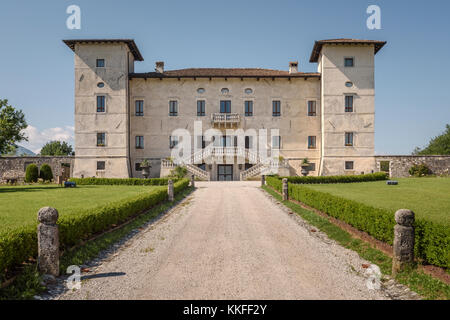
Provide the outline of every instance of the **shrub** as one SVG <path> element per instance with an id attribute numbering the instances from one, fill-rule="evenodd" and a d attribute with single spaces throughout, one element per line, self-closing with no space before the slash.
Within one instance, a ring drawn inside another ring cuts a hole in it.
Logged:
<path id="1" fill-rule="evenodd" d="M 112 225 L 121 223 L 125 221 L 129 218 L 139 214 L 167 199 L 167 187 L 157 187 L 152 191 L 101 206 L 95 208 L 87 209 L 71 216 L 62 216 L 58 222 L 61 247 L 69 247 L 78 243 L 82 240 L 88 239 L 92 235 L 109 229 Z M 0 233 L 0 280 L 5 271 L 27 260 L 28 258 L 37 256 L 37 239 L 36 224 Z M 174 193 L 178 194 L 188 187 L 189 183 L 189 179 L 183 179 L 174 183 Z"/>
<path id="2" fill-rule="evenodd" d="M 40 178 L 44 180 L 45 181 L 51 181 L 53 178 L 53 174 L 51 168 L 48 164 L 43 164 L 40 169 Z"/>
<path id="3" fill-rule="evenodd" d="M 35 164 L 31 164 L 26 167 L 25 179 L 25 183 L 26 182 L 30 183 L 37 182 L 39 175 L 38 168 Z"/>
<path id="4" fill-rule="evenodd" d="M 149 179 L 131 178 L 72 178 L 68 181 L 74 182 L 78 185 L 168 185 L 168 178 L 153 178 Z M 174 182 L 179 181 L 173 178 Z"/>
<path id="5" fill-rule="evenodd" d="M 431 174 L 431 169 L 430 171 L 429 167 L 424 164 L 420 164 L 418 165 L 414 165 L 409 169 L 409 173 L 410 175 L 420 177 L 425 176 Z"/>
<path id="6" fill-rule="evenodd" d="M 314 190 L 302 185 L 296 184 L 289 184 L 289 197 L 321 211 L 358 229 L 367 233 L 377 239 L 392 245 L 394 234 L 393 229 L 395 224 L 394 213 L 388 210 L 376 208 L 363 204 L 326 193 Z M 416 256 L 428 263 L 447 268 L 450 267 L 450 227 L 421 219 L 417 219 L 415 223 L 415 252 Z M 281 180 L 274 177 L 266 177 L 267 184 L 281 193 L 282 184 Z"/>
<path id="7" fill-rule="evenodd" d="M 173 177 L 179 179 L 184 178 L 187 174 L 188 172 L 186 168 L 181 166 L 177 166 L 175 169 L 171 170 L 170 175 L 170 177 Z"/>
<path id="8" fill-rule="evenodd" d="M 299 184 L 313 184 L 336 183 L 345 183 L 364 182 L 373 181 L 386 180 L 388 175 L 384 172 L 378 172 L 378 173 L 359 175 L 351 175 L 329 176 L 311 176 L 301 177 L 297 176 L 291 177 L 286 177 L 290 183 Z M 282 177 L 278 178 L 282 180 Z"/>

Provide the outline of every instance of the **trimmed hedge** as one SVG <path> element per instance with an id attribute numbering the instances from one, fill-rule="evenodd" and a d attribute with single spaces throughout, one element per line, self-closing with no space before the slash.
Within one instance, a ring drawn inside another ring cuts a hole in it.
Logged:
<path id="1" fill-rule="evenodd" d="M 166 187 L 159 187 L 146 194 L 142 194 L 118 201 L 102 206 L 85 210 L 76 215 L 61 217 L 58 222 L 61 247 L 68 247 L 79 243 L 79 241 L 88 239 L 94 234 L 107 230 L 113 225 L 122 223 L 129 218 L 142 212 L 166 200 L 168 196 Z M 37 233 L 36 225 L 31 225 L 25 227 L 0 233 L 0 279 L 5 270 L 21 263 L 31 257 L 37 257 Z M 189 179 L 182 179 L 174 183 L 174 193 L 177 194 L 187 188 L 189 184 Z"/>
<path id="2" fill-rule="evenodd" d="M 153 178 L 149 179 L 131 178 L 72 178 L 68 181 L 74 182 L 78 185 L 167 185 L 169 178 Z M 172 179 L 175 183 L 179 179 Z"/>
<path id="3" fill-rule="evenodd" d="M 345 222 L 358 229 L 367 233 L 377 239 L 392 245 L 394 234 L 393 230 L 395 225 L 394 212 L 384 209 L 375 208 L 355 201 L 342 198 L 328 193 L 320 192 L 298 184 L 289 184 L 289 197 L 321 211 L 335 218 Z M 438 266 L 447 268 L 450 267 L 450 227 L 421 219 L 416 219 L 415 224 L 415 255 L 428 263 Z M 281 192 L 282 184 L 281 179 L 274 177 L 267 177 L 266 180 L 268 185 Z"/>
<path id="4" fill-rule="evenodd" d="M 45 163 L 41 166 L 40 171 L 40 178 L 44 180 L 45 181 L 50 181 L 53 179 L 53 175 L 51 167 L 47 164 Z"/>
<path id="5" fill-rule="evenodd" d="M 286 177 L 289 183 L 300 184 L 320 184 L 343 183 L 366 182 L 374 181 L 387 180 L 388 177 L 386 172 L 376 172 L 378 173 L 359 175 L 350 175 L 328 176 L 313 176 L 299 177 L 301 176 Z M 282 179 L 281 177 L 278 179 Z"/>
<path id="6" fill-rule="evenodd" d="M 31 164 L 26 167 L 25 179 L 24 180 L 29 183 L 37 182 L 37 181 L 39 177 L 39 170 L 36 164 Z"/>

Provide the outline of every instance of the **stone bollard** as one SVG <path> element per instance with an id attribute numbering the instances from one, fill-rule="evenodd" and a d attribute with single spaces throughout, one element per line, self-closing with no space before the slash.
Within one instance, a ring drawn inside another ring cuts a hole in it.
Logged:
<path id="1" fill-rule="evenodd" d="M 394 228 L 393 256 L 392 269 L 392 274 L 395 275 L 399 271 L 403 269 L 407 265 L 413 265 L 414 261 L 414 248 L 415 236 L 414 229 L 413 225 L 415 220 L 415 214 L 411 210 L 403 209 L 399 209 L 395 214 L 395 218 L 396 224 Z"/>
<path id="2" fill-rule="evenodd" d="M 174 189 L 173 182 L 170 178 L 168 181 L 168 197 L 169 201 L 174 201 Z"/>
<path id="3" fill-rule="evenodd" d="M 288 182 L 287 178 L 283 178 L 282 183 L 282 189 L 283 201 L 287 201 L 289 197 L 288 194 Z"/>
<path id="4" fill-rule="evenodd" d="M 38 212 L 38 220 L 40 223 L 37 228 L 38 244 L 38 265 L 39 271 L 45 274 L 55 276 L 55 277 L 59 275 L 59 232 L 56 223 L 58 219 L 58 212 L 55 208 L 47 207 L 43 207 Z"/>
<path id="5" fill-rule="evenodd" d="M 191 176 L 191 182 L 190 180 L 191 184 L 191 187 L 194 188 L 195 188 L 195 176 L 193 173 Z"/>
<path id="6" fill-rule="evenodd" d="M 261 175 L 261 186 L 264 186 L 265 184 L 265 175 Z"/>

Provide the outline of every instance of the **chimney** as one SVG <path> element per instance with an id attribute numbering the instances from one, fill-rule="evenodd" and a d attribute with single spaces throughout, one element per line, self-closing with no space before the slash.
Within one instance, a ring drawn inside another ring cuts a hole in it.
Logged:
<path id="1" fill-rule="evenodd" d="M 163 73 L 164 71 L 164 62 L 162 61 L 158 61 L 157 63 L 156 61 L 155 67 L 155 71 L 158 73 Z"/>
<path id="2" fill-rule="evenodd" d="M 298 61 L 291 61 L 289 64 L 289 74 L 296 73 L 298 72 Z"/>

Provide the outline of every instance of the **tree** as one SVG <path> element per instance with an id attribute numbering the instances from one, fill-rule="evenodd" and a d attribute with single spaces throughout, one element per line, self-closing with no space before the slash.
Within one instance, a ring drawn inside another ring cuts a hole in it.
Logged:
<path id="1" fill-rule="evenodd" d="M 71 145 L 64 141 L 50 141 L 43 146 L 40 153 L 41 155 L 54 156 L 58 156 L 71 155 L 73 154 L 73 150 Z"/>
<path id="2" fill-rule="evenodd" d="M 423 149 L 416 147 L 413 152 L 413 155 L 450 155 L 450 124 L 446 124 L 446 130 L 442 134 L 436 137 L 431 139 L 427 147 Z"/>
<path id="3" fill-rule="evenodd" d="M 39 175 L 39 173 L 37 165 L 33 164 L 31 164 L 26 167 L 25 179 L 25 183 L 26 182 L 30 183 L 37 182 Z"/>
<path id="4" fill-rule="evenodd" d="M 1 100 L 0 98 L 0 154 L 5 154 L 14 150 L 15 143 L 25 140 L 26 141 L 28 140 L 22 130 L 28 126 L 25 120 L 24 114 L 21 110 L 17 110 L 9 104 L 7 99 Z"/>
<path id="5" fill-rule="evenodd" d="M 51 181 L 53 178 L 53 174 L 51 168 L 48 164 L 45 163 L 41 166 L 40 171 L 40 178 L 41 178 L 45 181 Z"/>

